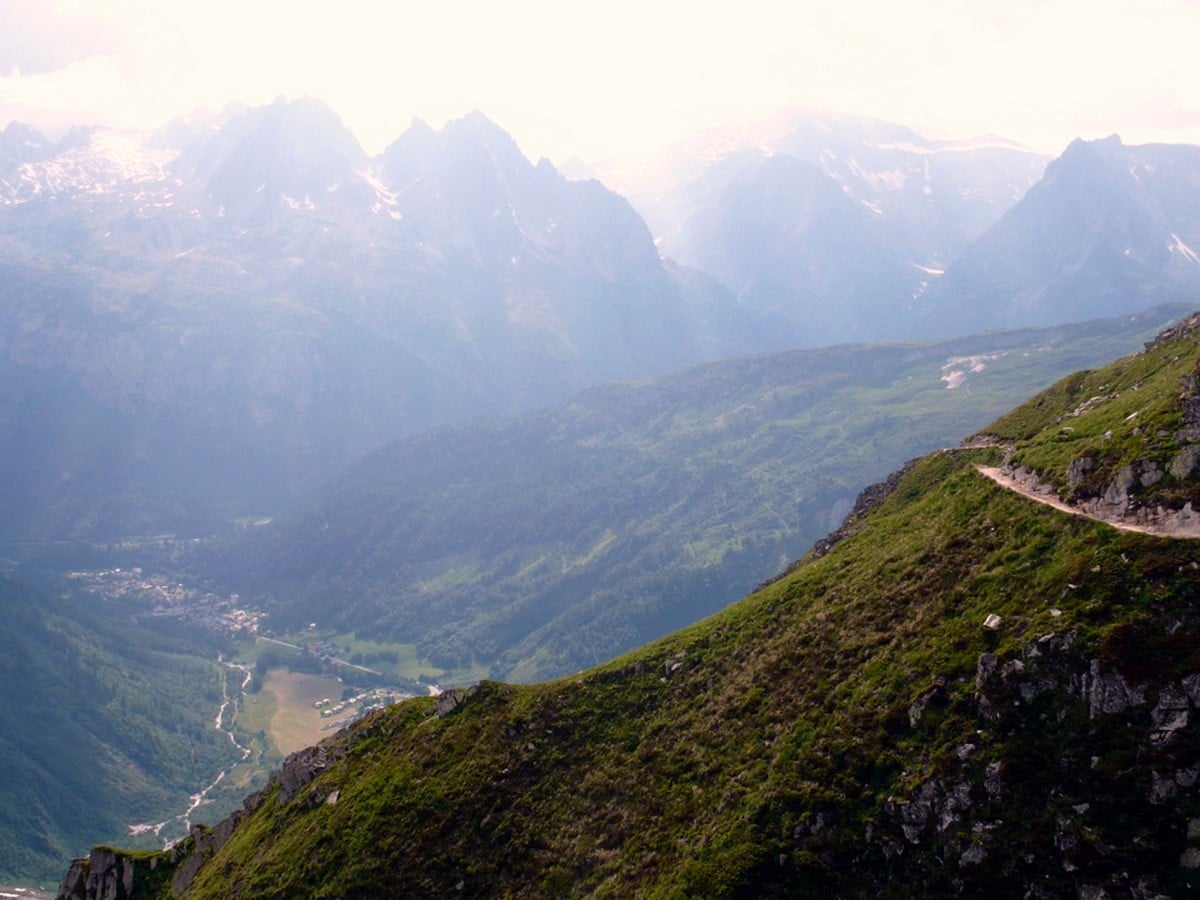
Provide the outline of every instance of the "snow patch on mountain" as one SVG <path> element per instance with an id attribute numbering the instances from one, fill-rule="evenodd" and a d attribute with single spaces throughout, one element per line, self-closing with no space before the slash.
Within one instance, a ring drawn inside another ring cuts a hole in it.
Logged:
<path id="1" fill-rule="evenodd" d="M 404 216 L 397 208 L 397 192 L 391 191 L 378 176 L 374 171 L 364 171 L 358 173 L 374 191 L 376 196 L 376 201 L 372 206 L 372 211 L 377 214 L 388 213 L 392 219 L 399 221 Z"/>
<path id="2" fill-rule="evenodd" d="M 298 199 L 283 193 L 282 199 L 289 208 L 293 210 L 303 210 L 312 211 L 316 209 L 316 205 L 311 199 L 310 195 L 306 194 L 303 200 Z"/>
<path id="3" fill-rule="evenodd" d="M 47 160 L 22 164 L 0 182 L 0 205 L 11 206 L 32 200 L 76 195 L 137 194 L 167 183 L 166 166 L 179 154 L 178 150 L 146 146 L 147 133 L 96 129 L 88 134 L 86 140 L 73 141 Z"/>
<path id="4" fill-rule="evenodd" d="M 1178 253 L 1190 261 L 1196 263 L 1200 264 L 1200 256 L 1176 234 L 1171 234 L 1172 243 L 1168 245 L 1169 252 Z"/>
<path id="5" fill-rule="evenodd" d="M 981 373 L 986 370 L 988 363 L 1007 356 L 1007 351 L 1001 350 L 992 353 L 958 357 L 950 357 L 941 368 L 942 372 L 940 378 L 949 390 L 957 389 L 964 384 L 970 375 Z"/>
<path id="6" fill-rule="evenodd" d="M 857 177 L 877 190 L 897 191 L 903 187 L 907 178 L 907 173 L 900 169 L 893 169 L 878 171 L 872 171 L 865 168 L 855 159 L 851 159 L 848 164 L 848 168 Z"/>

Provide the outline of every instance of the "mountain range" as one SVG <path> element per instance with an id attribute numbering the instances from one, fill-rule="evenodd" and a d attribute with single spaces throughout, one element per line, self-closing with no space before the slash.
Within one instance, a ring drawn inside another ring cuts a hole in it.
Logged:
<path id="1" fill-rule="evenodd" d="M 997 139 L 958 145 L 929 141 L 900 126 L 866 120 L 790 116 L 765 131 L 709 136 L 677 154 L 659 192 L 634 197 L 655 225 L 651 231 L 630 202 L 593 180 L 569 180 L 545 160 L 532 164 L 503 130 L 476 112 L 437 131 L 418 121 L 375 158 L 369 158 L 332 111 L 313 100 L 283 101 L 172 125 L 149 137 L 80 128 L 55 143 L 15 123 L 0 138 L 0 496 L 8 512 L 0 532 L 8 557 L 62 540 L 103 541 L 158 534 L 208 535 L 232 520 L 276 513 L 353 461 L 397 438 L 483 415 L 510 415 L 562 401 L 589 384 L 653 375 L 706 360 L 851 340 L 923 339 L 1137 312 L 1159 301 L 1186 300 L 1195 286 L 1194 225 L 1188 216 L 1195 149 L 1077 142 L 1037 180 L 1046 159 Z"/>
<path id="2" fill-rule="evenodd" d="M 96 538 L 185 530 L 206 532 L 217 519 L 274 509 L 329 472 L 398 436 L 473 415 L 531 409 L 599 381 L 652 373 L 749 348 L 741 318 L 713 282 L 660 261 L 647 229 L 627 202 L 596 184 L 567 182 L 549 164 L 528 163 L 505 133 L 477 114 L 436 133 L 418 123 L 372 162 L 328 109 L 307 100 L 230 113 L 226 119 L 187 132 L 188 144 L 177 152 L 102 131 L 74 133 L 50 152 L 11 126 L 5 134 L 16 158 L 0 174 L 0 346 L 6 390 L 0 440 L 12 468 L 5 477 L 6 539 Z"/>
<path id="3" fill-rule="evenodd" d="M 969 322 L 971 328 L 1002 327 L 1017 320 L 1030 324 L 1045 324 L 1072 319 L 1085 309 L 1091 314 L 1117 314 L 1129 310 L 1131 300 L 1193 298 L 1200 284 L 1200 255 L 1192 248 L 1200 245 L 1200 192 L 1195 175 L 1200 165 L 1200 148 L 1183 145 L 1125 146 L 1116 135 L 1095 142 L 1076 141 L 1047 168 L 1045 177 L 959 258 L 922 298 L 920 314 L 950 335 Z"/>
<path id="4" fill-rule="evenodd" d="M 682 143 L 649 164 L 646 173 L 615 174 L 649 222 L 664 255 L 714 274 L 748 309 L 773 318 L 789 346 L 811 346 L 850 340 L 924 336 L 911 325 L 913 301 L 1040 179 L 1048 159 L 998 137 L 956 142 L 930 140 L 902 126 L 876 120 L 796 110 L 736 128 L 717 128 Z M 1014 319 L 1010 328 L 1028 324 Z M 967 326 L 959 334 L 980 330 Z"/>

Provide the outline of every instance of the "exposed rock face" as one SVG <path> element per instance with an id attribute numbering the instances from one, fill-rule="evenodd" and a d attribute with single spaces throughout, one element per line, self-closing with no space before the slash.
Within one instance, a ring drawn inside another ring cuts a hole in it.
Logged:
<path id="1" fill-rule="evenodd" d="M 188 838 L 171 851 L 176 867 L 171 883 L 173 894 L 182 894 L 190 885 L 205 861 L 222 848 L 229 840 L 238 824 L 256 810 L 273 787 L 278 786 L 277 802 L 279 806 L 286 805 L 332 764 L 346 755 L 346 743 L 339 741 L 333 741 L 307 748 L 288 755 L 280 769 L 273 773 L 267 787 L 246 797 L 241 810 L 237 810 L 213 828 L 200 825 L 193 826 Z M 315 791 L 309 799 L 309 806 L 316 806 L 328 801 L 327 793 Z"/>
<path id="2" fill-rule="evenodd" d="M 1092 660 L 1089 672 L 1081 678 L 1080 694 L 1086 699 L 1089 705 L 1089 716 L 1094 719 L 1097 715 L 1121 713 L 1131 706 L 1140 705 L 1145 702 L 1145 693 L 1143 689 L 1131 686 L 1117 673 L 1101 673 L 1099 660 Z"/>
<path id="3" fill-rule="evenodd" d="M 1049 829 L 1039 871 L 1059 871 L 1058 882 L 1026 882 L 1016 894 L 1035 897 L 1086 896 L 1156 897 L 1174 895 L 1150 877 L 1115 872 L 1106 885 L 1075 880 L 1079 872 L 1103 870 L 1115 844 L 1111 820 L 1120 815 L 1130 830 L 1164 826 L 1171 837 L 1163 851 L 1184 870 L 1200 868 L 1200 821 L 1194 813 L 1200 776 L 1200 747 L 1194 739 L 1200 700 L 1200 673 L 1159 684 L 1139 684 L 1095 658 L 1080 657 L 1074 633 L 1048 633 L 1030 642 L 1014 655 L 979 654 L 973 688 L 980 726 L 975 738 L 954 748 L 936 774 L 916 784 L 908 795 L 889 798 L 880 815 L 867 825 L 865 840 L 891 866 L 916 853 L 932 854 L 962 872 L 962 895 L 972 895 L 979 873 L 974 869 L 1002 848 L 1013 819 L 1044 814 Z M 1068 738 L 1041 741 L 1039 722 L 1057 722 Z M 909 725 L 918 728 L 921 716 L 912 713 L 926 698 L 925 694 L 909 710 Z M 1141 795 L 1130 798 L 1125 787 L 1144 780 Z M 1018 746 L 1004 746 L 1002 735 L 1018 737 Z M 957 685 L 948 682 L 943 690 L 952 697 Z M 960 682 L 956 690 L 971 690 Z"/>
<path id="4" fill-rule="evenodd" d="M 1091 471 L 1090 458 L 1081 456 L 1068 467 L 1067 476 L 1068 485 L 1077 495 L 1073 506 L 1080 513 L 1111 524 L 1135 526 L 1171 536 L 1200 537 L 1200 511 L 1196 510 L 1190 500 L 1177 509 L 1156 503 L 1145 503 L 1138 495 L 1138 490 L 1156 485 L 1165 476 L 1162 468 L 1155 460 L 1143 459 L 1121 468 L 1099 496 L 1079 496 L 1079 488 L 1087 472 Z M 1057 499 L 1059 495 L 1057 486 L 1026 466 L 1002 467 L 1000 472 L 1029 494 L 1038 494 Z M 1167 467 L 1171 475 L 1184 470 L 1190 475 L 1200 461 L 1200 446 L 1190 446 L 1180 451 Z"/>
<path id="5" fill-rule="evenodd" d="M 443 717 L 455 711 L 462 705 L 477 691 L 477 686 L 464 689 L 457 688 L 444 691 L 437 696 L 436 709 L 438 717 Z"/>
<path id="6" fill-rule="evenodd" d="M 155 869 L 161 860 L 153 858 L 143 863 L 106 848 L 99 847 L 93 849 L 88 858 L 74 860 L 58 892 L 58 900 L 128 900 L 134 896 L 135 870 L 144 866 L 150 869 Z"/>
<path id="7" fill-rule="evenodd" d="M 1168 466 L 1168 471 L 1171 476 L 1181 480 L 1192 475 L 1200 464 L 1200 445 L 1193 444 L 1181 448 L 1171 460 Z"/>
<path id="8" fill-rule="evenodd" d="M 289 755 L 285 760 L 282 768 L 272 775 L 268 790 L 271 784 L 279 784 L 278 805 L 285 805 L 304 787 L 310 783 L 334 762 L 345 756 L 345 744 L 338 742 L 330 742 L 301 750 Z"/>
<path id="9" fill-rule="evenodd" d="M 1084 456 L 1074 460 L 1069 464 L 1067 472 L 1067 486 L 1073 490 L 1081 484 L 1089 471 L 1093 469 L 1095 465 L 1095 460 L 1089 456 Z"/>
<path id="10" fill-rule="evenodd" d="M 1002 463 L 1002 472 L 1030 491 L 1049 494 L 1071 502 L 1081 513 L 1113 523 L 1140 526 L 1172 536 L 1200 536 L 1200 495 L 1193 480 L 1200 467 L 1200 359 L 1195 360 L 1193 373 L 1182 375 L 1178 403 L 1180 425 L 1172 432 L 1160 427 L 1139 458 L 1117 455 L 1107 456 L 1103 447 L 1113 436 L 1112 429 L 1105 433 L 1097 450 L 1095 443 L 1066 465 L 1065 471 L 1036 471 L 1022 464 L 1020 458 Z M 1193 314 L 1145 345 L 1147 352 L 1156 351 L 1200 328 L 1200 314 Z M 1080 416 L 1119 396 L 1119 393 L 1099 393 L 1086 399 L 1058 421 Z M 1133 425 L 1135 437 L 1143 426 Z M 1136 410 L 1126 421 L 1138 416 Z"/>
<path id="11" fill-rule="evenodd" d="M 1179 440 L 1200 441 L 1200 377 L 1193 375 L 1182 377 L 1182 390 L 1180 398 L 1184 428 L 1178 434 Z"/>
<path id="12" fill-rule="evenodd" d="M 90 862 L 87 857 L 73 860 L 64 879 L 59 888 L 56 900 L 82 900 L 87 897 L 86 883 L 89 870 Z"/>
<path id="13" fill-rule="evenodd" d="M 1171 342 L 1184 337 L 1200 328 L 1200 313 L 1193 313 L 1172 326 L 1163 330 L 1152 341 L 1144 343 L 1145 351 L 1149 352 L 1159 348 Z"/>

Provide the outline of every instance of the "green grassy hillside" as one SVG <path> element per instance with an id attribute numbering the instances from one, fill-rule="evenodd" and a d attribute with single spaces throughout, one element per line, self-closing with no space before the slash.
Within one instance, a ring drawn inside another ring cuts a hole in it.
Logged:
<path id="1" fill-rule="evenodd" d="M 635 384 L 612 385 L 584 393 L 569 404 L 523 418 L 476 423 L 400 442 L 372 456 L 325 491 L 318 501 L 258 532 L 242 534 L 233 552 L 205 566 L 239 592 L 268 605 L 275 625 L 301 627 L 313 621 L 332 632 L 414 645 L 430 670 L 483 670 L 503 680 L 528 681 L 577 672 L 713 613 L 786 566 L 838 523 L 863 485 L 884 476 L 907 459 L 951 444 L 1069 371 L 1106 362 L 1141 345 L 1181 311 L 1177 308 L 1058 329 L 1002 333 L 919 345 L 846 346 L 722 362 Z"/>
<path id="2" fill-rule="evenodd" d="M 1001 419 L 989 431 L 1013 443 L 1009 466 L 1026 467 L 1054 487 L 1063 498 L 1079 502 L 1101 500 L 1127 517 L 1159 507 L 1176 511 L 1189 503 L 1200 508 L 1200 485 L 1194 476 L 1200 464 L 1200 334 L 1196 331 L 1198 320 L 1194 315 L 1160 338 L 1160 351 L 1131 357 L 1098 371 L 1079 373 L 1059 383 L 1051 394 L 1035 398 Z"/>
<path id="3" fill-rule="evenodd" d="M 1000 461 L 1000 449 L 939 451 L 915 463 L 821 555 L 812 553 L 786 576 L 711 618 L 579 676 L 523 687 L 484 681 L 472 692 L 410 702 L 375 715 L 313 751 L 295 756 L 243 813 L 212 832 L 200 830 L 175 852 L 137 863 L 141 888 L 166 895 L 171 877 L 188 896 L 838 896 L 1194 896 L 1200 885 L 1200 541 L 1147 537 L 1055 511 L 991 483 L 973 466 Z M 1184 345 L 1167 344 L 1138 359 L 1148 372 L 1169 367 Z M 1060 385 L 1040 397 L 1047 413 L 1070 411 L 1070 392 Z M 116 870 L 102 853 L 92 861 L 97 881 Z M 1015 419 L 989 429 L 1011 439 Z M 1152 389 L 1179 397 L 1170 380 Z"/>

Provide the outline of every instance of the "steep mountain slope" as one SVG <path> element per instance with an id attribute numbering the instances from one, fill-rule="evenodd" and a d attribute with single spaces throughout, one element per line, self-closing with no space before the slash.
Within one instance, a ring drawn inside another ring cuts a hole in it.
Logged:
<path id="1" fill-rule="evenodd" d="M 0 790 L 0 878 L 55 878 L 64 853 L 71 854 L 83 842 L 129 840 L 131 824 L 166 820 L 186 810 L 189 796 L 237 757 L 226 735 L 213 729 L 213 715 L 222 700 L 221 671 L 201 655 L 216 652 L 204 642 L 129 623 L 128 610 L 118 603 L 97 604 L 96 598 L 50 597 L 36 590 L 0 578 L 0 613 L 4 622 L 4 651 L 0 658 L 0 764 L 5 774 Z"/>
<path id="2" fill-rule="evenodd" d="M 852 199 L 837 182 L 815 165 L 783 155 L 763 156 L 753 153 L 727 159 L 709 169 L 692 187 L 696 199 L 681 231 L 686 245 L 678 247 L 678 259 L 703 268 L 736 293 L 740 305 L 775 325 L 779 346 L 830 344 L 894 334 L 908 313 L 895 299 L 912 294 L 918 271 L 888 244 L 888 235 L 872 220 L 877 215 Z"/>
<path id="3" fill-rule="evenodd" d="M 176 126 L 149 142 L 93 128 L 47 150 L 20 129 L 8 129 L 0 169 L 0 358 L 7 396 L 0 417 L 7 471 L 0 491 L 42 497 L 44 502 L 9 507 L 0 537 L 44 540 L 208 530 L 214 520 L 274 510 L 336 468 L 404 434 L 476 415 L 535 409 L 598 381 L 644 375 L 753 348 L 752 336 L 732 299 L 709 279 L 662 264 L 644 225 L 625 201 L 594 183 L 568 183 L 547 163 L 531 165 L 505 133 L 478 114 L 435 132 L 418 124 L 377 160 L 370 160 L 333 113 L 314 101 L 279 102 L 260 109 L 233 110 L 210 125 Z M 103 456 L 77 441 L 73 466 L 51 467 L 59 438 L 42 421 L 67 423 L 66 410 L 89 409 Z M 83 471 L 97 474 L 82 493 L 76 489 Z M 163 147 L 167 138 L 187 140 L 182 150 Z"/>
<path id="4" fill-rule="evenodd" d="M 912 301 L 1041 177 L 1047 159 L 995 137 L 969 142 L 931 141 L 906 128 L 881 121 L 792 110 L 739 129 L 715 129 L 679 145 L 640 177 L 615 178 L 650 222 L 664 254 L 714 274 L 751 309 L 776 311 L 786 341 L 803 346 L 897 336 L 923 336 L 909 324 Z"/>
<path id="5" fill-rule="evenodd" d="M 718 299 L 711 289 L 695 290 L 662 264 L 644 223 L 627 201 L 594 182 L 568 182 L 544 159 L 534 166 L 525 159 L 511 137 L 477 112 L 436 133 L 420 122 L 385 150 L 379 161 L 379 178 L 390 187 L 385 202 L 426 256 L 435 259 L 445 278 L 441 311 L 424 310 L 421 316 L 447 332 L 430 338 L 453 338 L 461 360 L 481 382 L 515 383 L 530 392 L 540 382 L 572 386 L 667 370 L 688 361 L 719 356 L 735 347 L 755 346 L 749 325 L 726 297 Z"/>
<path id="6" fill-rule="evenodd" d="M 523 681 L 558 676 L 607 659 L 716 611 L 786 564 L 842 519 L 860 488 L 913 456 L 954 442 L 1035 390 L 1068 372 L 1127 352 L 1159 331 L 1179 311 L 1161 310 L 1143 316 L 1038 332 L 1013 332 L 920 345 L 845 346 L 708 364 L 647 382 L 593 389 L 563 406 L 518 419 L 471 423 L 398 442 L 352 468 L 316 501 L 264 528 L 239 532 L 231 551 L 198 567 L 200 573 L 270 609 L 276 627 L 299 629 L 315 621 L 324 629 L 415 645 L 429 667 Z"/>
<path id="7" fill-rule="evenodd" d="M 528 688 L 495 683 L 390 709 L 289 760 L 270 786 L 216 830 L 199 829 L 176 850 L 139 861 L 102 851 L 71 869 L 62 895 L 90 896 L 124 876 L 149 894 L 166 896 L 171 885 L 190 896 L 438 894 L 656 896 L 1192 896 L 1200 886 L 1200 613 L 1200 542 L 1129 534 L 1038 505 L 985 479 L 974 464 L 1000 459 L 996 448 L 936 452 L 869 493 L 844 529 L 780 580 L 714 617 L 593 671 Z M 1108 382 L 1130 367 L 1144 370 L 1143 398 L 1179 412 L 1178 388 L 1200 357 L 1200 334 L 1191 331 L 1098 374 Z M 1002 419 L 988 431 L 1022 448 L 1042 435 L 1022 416 Z M 1034 401 L 1050 417 L 1073 413 L 1069 379 Z M 1100 400 L 1077 417 L 1081 426 L 1112 411 Z M 1200 480 L 1188 475 L 1179 489 L 1200 502 Z"/>
<path id="8" fill-rule="evenodd" d="M 933 284 L 917 309 L 927 327 L 948 334 L 979 328 L 1050 324 L 1075 318 L 1083 308 L 1094 314 L 1116 315 L 1138 308 L 1148 297 L 1163 301 L 1193 295 L 1200 284 L 1200 256 L 1191 248 L 1200 246 L 1200 188 L 1195 174 L 1200 166 L 1200 148 L 1183 145 L 1124 146 L 1116 135 L 1095 142 L 1076 141 L 1048 167 L 1044 178 Z"/>
<path id="9" fill-rule="evenodd" d="M 815 165 L 842 187 L 848 196 L 894 227 L 893 248 L 906 250 L 912 262 L 944 266 L 1022 197 L 1041 176 L 1048 160 L 1043 156 L 992 135 L 968 141 L 932 141 L 903 126 L 879 120 L 802 110 L 785 110 L 775 117 L 736 128 L 717 128 L 685 141 L 671 150 L 638 179 L 633 175 L 615 179 L 617 184 L 629 184 L 629 193 L 668 248 L 675 249 L 686 211 L 695 198 L 690 188 L 713 165 L 741 156 L 748 159 L 757 154 L 786 157 Z"/>

